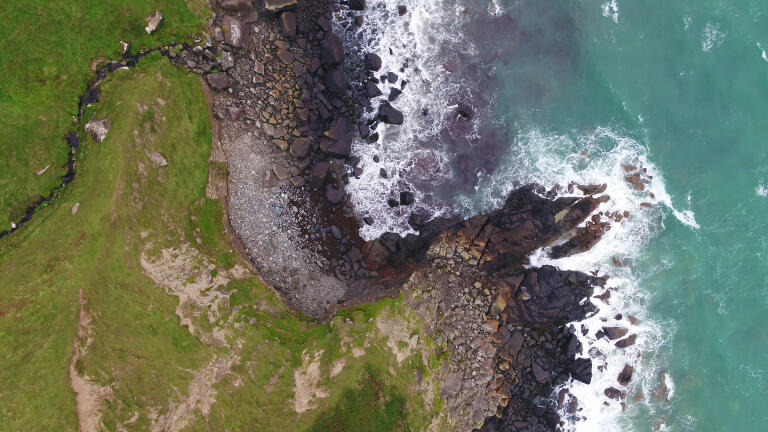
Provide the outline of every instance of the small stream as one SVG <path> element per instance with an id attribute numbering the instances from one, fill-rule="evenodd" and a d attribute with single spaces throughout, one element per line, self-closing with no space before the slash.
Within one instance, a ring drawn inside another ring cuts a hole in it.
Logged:
<path id="1" fill-rule="evenodd" d="M 80 146 L 80 137 L 76 131 L 84 130 L 83 117 L 87 108 L 91 105 L 99 102 L 100 90 L 98 86 L 118 69 L 134 67 L 147 55 L 157 52 L 173 61 L 170 50 L 181 46 L 184 51 L 189 48 L 188 43 L 181 43 L 172 43 L 156 48 L 144 51 L 134 55 L 126 52 L 120 61 L 114 61 L 98 66 L 86 89 L 79 98 L 78 105 L 77 121 L 72 130 L 66 134 L 64 139 L 69 149 L 67 163 L 67 171 L 61 178 L 61 183 L 51 191 L 47 197 L 41 197 L 28 206 L 22 218 L 12 223 L 12 228 L 0 232 L 0 239 L 13 233 L 29 222 L 37 211 L 50 205 L 56 198 L 60 197 L 63 191 L 76 177 L 75 158 Z"/>

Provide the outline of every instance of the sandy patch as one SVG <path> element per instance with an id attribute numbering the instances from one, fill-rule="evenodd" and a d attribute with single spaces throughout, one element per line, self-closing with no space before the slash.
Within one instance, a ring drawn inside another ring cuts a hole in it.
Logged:
<path id="1" fill-rule="evenodd" d="M 86 376 L 80 376 L 76 369 L 76 364 L 79 359 L 86 354 L 88 346 L 92 343 L 92 332 L 91 319 L 85 308 L 85 301 L 82 289 L 79 289 L 79 323 L 76 337 L 73 342 L 73 353 L 69 368 L 71 386 L 76 395 L 76 409 L 78 417 L 79 432 L 85 432 L 98 431 L 103 429 L 100 410 L 102 401 L 111 398 L 113 394 L 112 389 L 107 386 L 102 387 L 94 383 Z"/>
<path id="2" fill-rule="evenodd" d="M 303 364 L 294 371 L 295 388 L 294 411 L 300 414 L 306 411 L 316 408 L 314 402 L 318 399 L 328 397 L 328 393 L 318 385 L 321 376 L 320 369 L 320 360 L 322 357 L 323 349 L 316 353 L 311 357 L 305 350 L 302 355 Z"/>
<path id="3" fill-rule="evenodd" d="M 220 316 L 220 305 L 228 303 L 228 296 L 214 289 L 226 285 L 229 281 L 245 279 L 253 276 L 249 270 L 238 265 L 231 269 L 219 271 L 215 278 L 210 276 L 215 267 L 210 260 L 188 245 L 183 244 L 177 248 L 164 249 L 158 258 L 149 257 L 146 251 L 141 254 L 140 261 L 143 273 L 150 278 L 158 285 L 164 288 L 168 294 L 179 297 L 179 304 L 176 309 L 176 314 L 180 320 L 180 324 L 188 328 L 190 332 L 206 344 L 223 345 L 228 332 L 222 329 L 214 329 L 210 334 L 195 327 L 194 319 L 204 312 L 212 325 Z"/>
<path id="4" fill-rule="evenodd" d="M 150 432 L 171 432 L 183 429 L 195 418 L 195 411 L 199 411 L 204 416 L 208 416 L 216 394 L 215 384 L 221 381 L 239 361 L 239 356 L 231 353 L 218 358 L 214 358 L 206 367 L 196 371 L 191 371 L 194 376 L 188 387 L 188 396 L 178 402 L 170 402 L 168 413 L 162 416 L 155 414 L 150 416 L 151 421 Z"/>
<path id="5" fill-rule="evenodd" d="M 340 358 L 336 360 L 335 360 L 331 366 L 330 373 L 330 377 L 333 378 L 342 372 L 346 362 L 344 358 Z"/>
<path id="6" fill-rule="evenodd" d="M 382 314 L 376 321 L 376 325 L 381 335 L 386 341 L 387 345 L 395 356 L 398 364 L 400 364 L 414 352 L 418 345 L 418 334 L 411 336 L 411 329 L 408 324 L 402 319 L 391 317 L 386 314 Z"/>

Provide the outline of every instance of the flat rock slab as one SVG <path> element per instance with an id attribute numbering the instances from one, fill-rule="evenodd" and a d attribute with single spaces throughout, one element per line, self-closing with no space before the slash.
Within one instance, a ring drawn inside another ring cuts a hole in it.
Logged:
<path id="1" fill-rule="evenodd" d="M 298 0 L 265 0 L 265 10 L 272 13 L 278 13 L 287 10 L 295 10 L 298 4 Z"/>
<path id="2" fill-rule="evenodd" d="M 110 127 L 110 123 L 108 119 L 100 119 L 98 120 L 93 120 L 87 123 L 85 127 L 86 132 L 88 132 L 97 143 L 102 143 L 108 132 Z"/>
<path id="3" fill-rule="evenodd" d="M 144 30 L 149 34 L 155 31 L 160 24 L 163 18 L 163 14 L 158 11 L 157 10 L 154 14 L 147 17 L 147 25 Z"/>
<path id="4" fill-rule="evenodd" d="M 231 11 L 249 11 L 253 9 L 252 0 L 218 0 L 219 6 L 223 9 Z"/>

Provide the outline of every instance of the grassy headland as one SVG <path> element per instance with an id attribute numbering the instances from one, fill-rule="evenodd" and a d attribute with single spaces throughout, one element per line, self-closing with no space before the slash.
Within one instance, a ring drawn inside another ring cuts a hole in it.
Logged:
<path id="1" fill-rule="evenodd" d="M 97 395 L 88 415 L 108 430 L 226 430 L 423 430 L 441 409 L 435 373 L 440 361 L 433 356 L 434 344 L 421 333 L 421 321 L 397 299 L 341 312 L 330 324 L 311 321 L 288 310 L 274 292 L 253 276 L 233 249 L 223 227 L 221 202 L 205 197 L 210 167 L 211 128 L 199 78 L 177 68 L 155 54 L 130 71 L 118 71 L 102 85 L 102 102 L 89 109 L 88 118 L 108 118 L 112 125 L 103 144 L 84 139 L 76 180 L 56 201 L 15 234 L 0 241 L 0 424 L 9 430 L 77 430 L 78 420 L 72 373 L 86 380 Z M 169 161 L 163 168 L 151 160 L 156 151 Z M 74 347 L 85 348 L 71 369 Z M 371 414 L 370 422 L 361 421 L 361 410 Z"/>

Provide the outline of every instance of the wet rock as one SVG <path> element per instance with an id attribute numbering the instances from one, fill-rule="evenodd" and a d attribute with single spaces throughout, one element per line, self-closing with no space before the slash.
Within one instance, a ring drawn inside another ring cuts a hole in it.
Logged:
<path id="1" fill-rule="evenodd" d="M 297 18 L 295 12 L 283 12 L 280 16 L 280 24 L 281 30 L 283 34 L 287 39 L 292 40 L 296 39 L 297 29 Z"/>
<path id="2" fill-rule="evenodd" d="M 389 124 L 397 125 L 401 125 L 404 121 L 404 117 L 402 113 L 393 107 L 387 102 L 383 102 L 379 107 L 378 115 L 378 119 L 384 123 Z"/>
<path id="3" fill-rule="evenodd" d="M 354 124 L 346 118 L 339 118 L 332 123 L 331 127 L 320 140 L 319 146 L 320 150 L 334 157 L 345 158 L 349 157 L 351 150 L 352 141 L 354 140 L 355 130 Z"/>
<path id="4" fill-rule="evenodd" d="M 157 11 L 153 14 L 146 18 L 147 24 L 145 28 L 146 34 L 150 34 L 155 31 L 160 24 L 163 18 L 163 14 Z"/>
<path id="5" fill-rule="evenodd" d="M 388 174 L 386 170 L 384 168 L 380 168 L 379 175 L 382 178 L 388 178 Z"/>
<path id="6" fill-rule="evenodd" d="M 606 183 L 598 185 L 577 185 L 577 188 L 581 191 L 586 195 L 591 195 L 603 193 L 608 188 Z"/>
<path id="7" fill-rule="evenodd" d="M 403 5 L 398 5 L 397 8 L 399 16 L 402 16 L 406 14 L 407 12 L 407 6 Z"/>
<path id="8" fill-rule="evenodd" d="M 637 336 L 633 334 L 628 337 L 624 339 L 620 340 L 615 343 L 615 346 L 619 348 L 626 348 L 635 344 Z"/>
<path id="9" fill-rule="evenodd" d="M 387 76 L 386 76 L 388 81 L 393 84 L 397 83 L 397 82 L 399 78 L 397 74 L 393 72 L 388 72 Z"/>
<path id="10" fill-rule="evenodd" d="M 427 218 L 423 213 L 418 212 L 414 212 L 409 216 L 408 221 L 409 225 L 415 229 L 419 230 L 425 225 Z"/>
<path id="11" fill-rule="evenodd" d="M 110 127 L 110 123 L 108 119 L 101 119 L 97 120 L 93 120 L 85 124 L 85 128 L 86 132 L 88 132 L 97 143 L 102 143 L 108 132 Z"/>
<path id="12" fill-rule="evenodd" d="M 632 366 L 626 363 L 624 367 L 619 374 L 617 378 L 618 383 L 625 387 L 629 384 L 633 375 L 634 370 Z"/>
<path id="13" fill-rule="evenodd" d="M 400 205 L 405 206 L 407 206 L 413 204 L 414 200 L 414 195 L 412 192 L 406 191 L 402 191 L 404 192 L 400 192 Z"/>
<path id="14" fill-rule="evenodd" d="M 396 199 L 394 198 L 389 198 L 387 201 L 387 203 L 391 208 L 395 208 L 400 206 L 400 202 Z"/>
<path id="15" fill-rule="evenodd" d="M 273 13 L 278 13 L 287 10 L 295 10 L 298 4 L 298 0 L 265 0 L 264 3 L 266 11 Z"/>
<path id="16" fill-rule="evenodd" d="M 320 57 L 322 62 L 330 66 L 337 66 L 342 64 L 344 60 L 344 48 L 341 39 L 333 33 L 328 33 L 320 43 Z"/>
<path id="17" fill-rule="evenodd" d="M 350 0 L 349 3 L 349 8 L 352 10 L 361 11 L 365 9 L 366 7 L 366 0 Z"/>
<path id="18" fill-rule="evenodd" d="M 464 103 L 459 103 L 457 106 L 457 113 L 464 118 L 468 120 L 471 120 L 473 115 L 473 111 L 472 107 L 468 104 Z"/>
<path id="19" fill-rule="evenodd" d="M 367 81 L 365 85 L 366 95 L 370 98 L 372 98 L 380 96 L 383 94 L 375 82 L 371 81 Z"/>
<path id="20" fill-rule="evenodd" d="M 573 378 L 584 383 L 589 384 L 591 381 L 592 375 L 591 366 L 592 368 L 592 363 L 591 359 L 587 358 L 579 358 L 572 361 L 568 366 L 568 368 Z"/>
<path id="21" fill-rule="evenodd" d="M 396 88 L 392 88 L 388 97 L 388 99 L 390 102 L 394 102 L 402 93 L 402 91 L 401 90 Z"/>
<path id="22" fill-rule="evenodd" d="M 329 90 L 338 95 L 344 95 L 346 92 L 346 84 L 347 80 L 345 74 L 340 68 L 336 68 L 326 75 L 326 86 Z"/>
<path id="23" fill-rule="evenodd" d="M 225 42 L 230 46 L 238 48 L 243 47 L 247 39 L 247 32 L 243 23 L 243 22 L 231 16 L 225 15 L 222 22 L 224 30 Z"/>
<path id="24" fill-rule="evenodd" d="M 372 53 L 365 54 L 365 59 L 364 61 L 366 70 L 373 71 L 379 71 L 382 65 L 382 61 L 380 57 L 376 54 Z"/>
<path id="25" fill-rule="evenodd" d="M 626 393 L 614 387 L 609 387 L 604 390 L 604 392 L 605 396 L 611 399 L 618 400 L 624 399 L 626 397 Z"/>
<path id="26" fill-rule="evenodd" d="M 629 330 L 625 328 L 621 327 L 614 327 L 611 326 L 607 327 L 601 327 L 606 336 L 611 340 L 615 340 L 620 338 L 626 335 Z"/>

